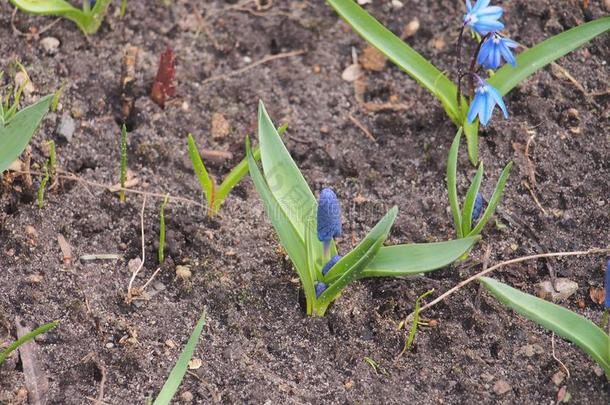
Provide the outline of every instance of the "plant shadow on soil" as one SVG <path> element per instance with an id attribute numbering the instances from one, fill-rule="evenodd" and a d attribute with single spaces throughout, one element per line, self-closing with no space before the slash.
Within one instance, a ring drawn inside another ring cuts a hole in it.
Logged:
<path id="1" fill-rule="evenodd" d="M 562 368 L 551 356 L 551 334 L 507 310 L 484 292 L 476 309 L 477 286 L 470 285 L 424 315 L 439 322 L 437 327 L 420 331 L 410 352 L 397 361 L 405 336 L 395 326 L 412 310 L 416 297 L 431 288 L 442 292 L 479 269 L 456 265 L 418 278 L 365 280 L 351 286 L 322 319 L 305 317 L 291 264 L 285 259 L 249 178 L 232 192 L 217 218 L 208 220 L 200 209 L 171 203 L 166 210 L 169 261 L 155 281 L 161 291 L 138 307 L 123 304 L 128 281 L 127 261 L 140 255 L 140 196 L 129 194 L 127 203 L 121 206 L 114 195 L 68 180 L 47 195 L 44 209 L 38 210 L 31 191 L 16 192 L 19 180 L 3 185 L 0 197 L 0 343 L 12 340 L 15 315 L 35 325 L 58 319 L 61 326 L 37 341 L 50 381 L 50 403 L 79 404 L 97 396 L 101 378 L 97 365 L 82 359 L 92 352 L 108 372 L 103 401 L 114 404 L 140 403 L 158 392 L 204 306 L 210 316 L 195 355 L 204 365 L 186 376 L 179 392 L 191 391 L 195 403 L 280 403 L 442 403 L 549 403 L 564 385 L 577 403 L 608 404 L 608 382 L 597 374 L 593 362 L 575 346 L 556 338 L 556 353 L 572 374 L 557 386 L 551 378 Z M 356 101 L 351 84 L 341 80 L 341 72 L 351 61 L 351 47 L 361 52 L 366 44 L 321 1 L 278 1 L 262 15 L 231 9 L 229 1 L 177 2 L 169 9 L 156 2 L 130 1 L 125 20 L 109 17 L 98 34 L 86 40 L 69 21 L 61 21 L 42 34 L 60 39 L 57 54 L 46 54 L 38 38 L 16 35 L 11 28 L 11 5 L 0 3 L 2 69 L 18 58 L 27 67 L 37 89 L 30 100 L 51 92 L 66 80 L 61 110 L 47 118 L 33 141 L 33 162 L 41 164 L 45 158 L 44 143 L 54 135 L 64 113 L 77 117 L 74 138 L 58 146 L 58 165 L 96 183 L 113 184 L 118 180 L 118 127 L 115 120 L 122 51 L 128 43 L 138 47 L 136 119 L 129 136 L 129 167 L 140 180 L 139 189 L 200 199 L 200 193 L 186 153 L 186 134 L 191 131 L 201 147 L 232 152 L 234 157 L 210 168 L 221 177 L 243 156 L 244 136 L 255 131 L 257 101 L 263 98 L 275 123 L 290 123 L 286 144 L 315 192 L 326 186 L 334 187 L 344 204 L 345 234 L 338 247 L 347 252 L 394 203 L 401 209 L 388 243 L 439 241 L 454 237 L 444 183 L 446 155 L 455 131 L 434 99 L 389 62 L 381 72 L 367 72 L 366 101 L 387 101 L 392 96 L 413 106 L 408 111 L 367 113 Z M 484 245 L 492 248 L 492 262 L 542 251 L 571 250 L 608 245 L 610 170 L 609 95 L 585 96 L 557 71 L 548 66 L 506 97 L 511 119 L 496 118 L 480 139 L 480 156 L 487 166 L 483 192 L 489 194 L 505 162 L 516 160 L 501 207 L 524 222 L 528 230 L 499 218 L 509 226 L 503 231 L 489 225 L 473 258 L 481 260 Z M 452 51 L 462 10 L 459 2 L 405 2 L 398 12 L 387 2 L 376 2 L 368 9 L 396 33 L 415 17 L 422 24 L 409 43 L 446 71 L 453 65 Z M 520 0 L 505 2 L 508 35 L 527 46 L 585 21 L 583 12 L 573 1 Z M 551 261 L 558 275 L 579 282 L 578 292 L 563 304 L 597 322 L 603 309 L 589 299 L 588 288 L 603 284 L 603 260 L 598 256 Z M 607 91 L 610 38 L 607 34 L 558 61 L 592 93 Z M 161 50 L 171 44 L 178 58 L 178 97 L 162 110 L 147 97 Z M 494 277 L 532 293 L 536 283 L 549 278 L 545 262 L 530 262 L 504 269 Z M 149 199 L 145 214 L 146 262 L 139 284 L 155 271 L 160 199 Z M 25 380 L 14 359 L 0 369 L 0 402 L 14 401 Z M 75 258 L 87 253 L 121 253 L 123 260 L 63 263 L 57 239 L 59 232 L 71 243 Z M 205 78 L 235 70 L 270 54 L 305 49 L 304 55 L 273 61 L 227 79 L 200 85 Z M 535 135 L 530 155 L 536 169 L 536 193 L 548 217 L 536 206 L 524 184 L 529 174 L 519 148 Z M 222 113 L 232 130 L 222 138 L 209 137 L 213 113 Z M 15 26 L 20 30 L 46 26 L 52 19 L 16 14 Z M 461 148 L 459 172 L 461 193 L 474 171 Z M 191 265 L 192 279 L 183 282 L 175 277 L 174 264 Z M 373 143 L 347 118 L 351 113 L 377 137 Z M 203 12 L 216 15 L 205 28 L 193 16 Z M 596 18 L 605 14 L 598 2 L 591 2 L 590 14 Z M 386 371 L 377 373 L 363 359 L 372 358 Z"/>

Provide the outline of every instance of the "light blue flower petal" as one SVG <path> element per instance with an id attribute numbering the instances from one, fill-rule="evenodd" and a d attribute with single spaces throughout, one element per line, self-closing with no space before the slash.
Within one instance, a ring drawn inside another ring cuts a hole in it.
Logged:
<path id="1" fill-rule="evenodd" d="M 495 103 L 499 106 L 502 111 L 505 118 L 508 118 L 508 112 L 505 104 L 499 92 L 493 87 L 488 85 L 488 92 Z"/>
<path id="2" fill-rule="evenodd" d="M 478 18 L 481 19 L 485 19 L 492 18 L 497 20 L 497 19 L 501 18 L 503 14 L 503 10 L 501 7 L 497 6 L 490 6 L 492 7 L 487 7 L 483 9 L 476 13 Z"/>
<path id="3" fill-rule="evenodd" d="M 471 12 L 474 13 L 478 13 L 479 11 L 480 10 L 485 8 L 489 5 L 490 1 L 491 0 L 477 0 L 474 7 Z"/>
<path id="4" fill-rule="evenodd" d="M 485 127 L 491 118 L 490 107 L 491 104 L 491 110 L 493 110 L 493 104 L 490 99 L 489 94 L 488 92 L 487 92 L 483 94 L 483 103 L 479 116 L 480 123 Z"/>
<path id="5" fill-rule="evenodd" d="M 515 58 L 509 48 L 502 42 L 499 48 L 501 53 L 505 60 L 513 66 L 516 66 L 516 62 Z"/>
<path id="6" fill-rule="evenodd" d="M 504 28 L 504 24 L 496 20 L 480 20 L 475 23 L 472 26 L 475 31 L 482 35 L 486 35 L 490 32 L 499 31 Z"/>
<path id="7" fill-rule="evenodd" d="M 477 115 L 479 115 L 481 110 L 484 105 L 484 101 L 483 98 L 484 98 L 481 94 L 477 92 L 474 97 L 473 101 L 471 103 L 468 114 L 467 118 L 469 123 L 473 122 Z"/>

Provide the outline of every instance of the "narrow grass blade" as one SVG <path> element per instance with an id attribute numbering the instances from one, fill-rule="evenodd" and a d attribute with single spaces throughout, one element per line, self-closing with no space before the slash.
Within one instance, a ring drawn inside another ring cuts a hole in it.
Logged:
<path id="1" fill-rule="evenodd" d="M 486 224 L 491 218 L 494 213 L 497 206 L 501 198 L 513 165 L 512 161 L 506 165 L 501 174 L 496 185 L 494 192 L 482 216 L 475 227 L 467 236 L 475 235 L 479 234 L 482 230 Z"/>
<path id="2" fill-rule="evenodd" d="M 458 238 L 463 238 L 460 211 L 461 213 L 457 191 L 457 162 L 460 142 L 462 131 L 461 127 L 457 132 L 450 148 L 447 163 L 447 185 L 448 197 L 454 222 L 454 226 Z"/>
<path id="3" fill-rule="evenodd" d="M 29 142 L 36 131 L 42 120 L 48 111 L 53 95 L 48 95 L 40 100 L 36 103 L 21 110 L 4 126 L 0 128 L 0 173 L 4 172 L 21 154 Z"/>
<path id="4" fill-rule="evenodd" d="M 54 321 L 39 327 L 27 334 L 18 339 L 7 347 L 0 355 L 0 366 L 3 364 L 10 354 L 12 352 L 28 341 L 33 339 L 37 336 L 41 334 L 45 333 L 54 328 L 58 325 L 58 321 Z"/>
<path id="5" fill-rule="evenodd" d="M 373 259 L 378 252 L 387 237 L 392 226 L 396 218 L 398 211 L 397 207 L 393 207 L 375 226 L 357 246 L 334 265 L 327 274 L 326 279 L 330 284 L 328 287 L 317 300 L 316 305 L 319 315 L 323 315 L 328 305 L 339 296 L 341 292 L 348 284 L 357 279 L 360 274 Z"/>
<path id="6" fill-rule="evenodd" d="M 327 0 L 330 6 L 361 36 L 372 45 L 381 51 L 384 55 L 418 82 L 439 99 L 450 118 L 458 125 L 461 125 L 461 117 L 460 110 L 457 104 L 457 88 L 443 73 L 412 48 L 386 28 L 354 1 L 338 0 Z"/>
<path id="7" fill-rule="evenodd" d="M 202 315 L 195 327 L 191 335 L 177 361 L 168 378 L 162 388 L 153 405 L 164 405 L 169 404 L 181 384 L 188 367 L 188 364 L 192 357 L 206 321 L 206 314 L 205 309 Z"/>
<path id="8" fill-rule="evenodd" d="M 434 292 L 434 289 L 432 289 L 419 296 L 416 301 L 415 306 L 413 319 L 409 334 L 402 351 L 401 350 L 400 356 L 402 356 L 411 346 L 413 342 L 418 329 L 419 318 L 420 302 L 425 298 Z"/>
<path id="9" fill-rule="evenodd" d="M 159 264 L 163 264 L 165 257 L 165 240 L 166 236 L 165 213 L 165 209 L 169 200 L 169 193 L 164 199 L 160 209 L 160 228 L 159 241 L 158 256 Z"/>
<path id="10" fill-rule="evenodd" d="M 379 277 L 390 277 L 411 276 L 435 270 L 446 266 L 454 262 L 459 258 L 480 240 L 480 236 L 476 236 L 441 242 L 417 244 L 407 244 L 382 247 L 358 278 Z"/>
<path id="11" fill-rule="evenodd" d="M 565 308 L 523 292 L 491 278 L 483 277 L 479 279 L 495 298 L 528 319 L 554 332 L 577 345 L 599 364 L 605 371 L 606 375 L 610 377 L 610 337 L 600 328 L 589 320 Z"/>
<path id="12" fill-rule="evenodd" d="M 243 160 L 231 170 L 224 179 L 221 184 L 217 189 L 214 210 L 214 214 L 218 212 L 222 204 L 230 192 L 248 172 L 248 162 L 246 156 Z M 253 151 L 253 156 L 256 162 L 260 161 L 260 147 L 256 147 Z M 288 127 L 288 124 L 283 124 L 278 130 L 278 134 L 282 136 Z"/>
<path id="13" fill-rule="evenodd" d="M 192 135 L 193 134 L 188 134 L 188 140 L 187 138 L 189 156 L 191 161 L 197 178 L 205 195 L 208 205 L 208 210 L 213 209 L 215 202 L 215 184 L 209 175 L 205 166 L 202 160 L 197 146 Z"/>
<path id="14" fill-rule="evenodd" d="M 282 207 L 278 202 L 269 187 L 266 180 L 255 162 L 251 149 L 249 138 L 246 139 L 246 151 L 248 160 L 250 175 L 257 191 L 264 205 L 268 216 L 273 226 L 277 233 L 282 245 L 286 250 L 294 265 L 303 285 L 307 303 L 307 315 L 311 314 L 312 306 L 315 299 L 314 280 L 310 277 L 310 273 L 307 264 L 306 244 L 299 233 Z"/>
<path id="15" fill-rule="evenodd" d="M 482 179 L 484 168 L 483 162 L 481 162 L 477 171 L 467 192 L 464 202 L 464 206 L 462 214 L 462 235 L 468 235 L 471 229 L 472 225 L 472 215 L 476 196 L 479 191 Z"/>
<path id="16" fill-rule="evenodd" d="M 610 30 L 610 17 L 604 17 L 578 26 L 550 38 L 519 54 L 516 59 L 516 67 L 506 64 L 501 68 L 488 80 L 489 84 L 495 87 L 502 95 L 506 94 L 521 82 L 543 67 L 581 46 L 596 37 Z"/>

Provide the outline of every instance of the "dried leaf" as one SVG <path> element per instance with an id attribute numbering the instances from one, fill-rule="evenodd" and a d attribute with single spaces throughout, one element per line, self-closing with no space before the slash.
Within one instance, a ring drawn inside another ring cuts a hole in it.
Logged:
<path id="1" fill-rule="evenodd" d="M 589 292 L 590 297 L 592 301 L 600 305 L 604 303 L 605 295 L 605 288 L 590 287 Z"/>
<path id="2" fill-rule="evenodd" d="M 382 71 L 384 68 L 387 60 L 385 56 L 378 50 L 374 46 L 368 45 L 364 50 L 360 58 L 360 63 L 364 69 L 371 71 Z"/>
<path id="3" fill-rule="evenodd" d="M 19 351 L 23 367 L 23 371 L 25 379 L 25 383 L 29 394 L 29 403 L 36 405 L 43 405 L 47 403 L 48 391 L 48 380 L 44 371 L 41 367 L 37 354 L 37 346 L 34 340 L 30 340 L 19 347 Z M 18 339 L 31 332 L 31 330 L 21 325 L 21 321 L 18 316 L 15 321 Z"/>
<path id="4" fill-rule="evenodd" d="M 168 47 L 161 55 L 158 71 L 151 91 L 151 99 L 160 106 L 164 107 L 168 98 L 175 96 L 176 91 L 175 82 L 175 55 L 172 49 Z"/>
<path id="5" fill-rule="evenodd" d="M 356 80 L 363 75 L 363 72 L 359 64 L 355 63 L 350 65 L 343 71 L 342 75 L 342 79 L 345 81 L 352 82 Z"/>

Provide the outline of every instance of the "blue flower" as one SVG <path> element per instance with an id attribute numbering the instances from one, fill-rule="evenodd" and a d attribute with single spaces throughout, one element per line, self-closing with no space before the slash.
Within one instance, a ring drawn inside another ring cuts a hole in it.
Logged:
<path id="1" fill-rule="evenodd" d="M 341 235 L 342 231 L 340 215 L 340 204 L 333 190 L 329 188 L 324 188 L 320 194 L 317 215 L 317 235 L 319 240 L 329 245 L 332 239 Z"/>
<path id="2" fill-rule="evenodd" d="M 481 47 L 477 59 L 477 63 L 488 69 L 498 69 L 502 63 L 502 58 L 513 66 L 517 64 L 510 48 L 515 48 L 519 45 L 514 41 L 510 39 L 502 37 L 496 33 L 492 34 L 486 38 Z"/>
<path id="3" fill-rule="evenodd" d="M 474 203 L 472 214 L 472 219 L 471 221 L 473 225 L 477 220 L 478 220 L 482 213 L 485 201 L 481 194 L 482 193 L 477 193 Z"/>
<path id="4" fill-rule="evenodd" d="M 604 305 L 606 309 L 610 309 L 610 260 L 608 260 L 608 264 L 606 266 L 606 281 L 604 286 L 606 289 L 606 298 L 604 301 Z"/>
<path id="5" fill-rule="evenodd" d="M 504 28 L 504 24 L 498 20 L 500 19 L 503 13 L 503 9 L 498 6 L 489 6 L 490 0 L 477 0 L 473 8 L 470 0 L 466 0 L 467 13 L 464 16 L 463 20 L 465 25 L 469 26 L 476 32 L 482 35 L 485 35 L 490 32 L 498 31 Z"/>
<path id="6" fill-rule="evenodd" d="M 497 90 L 481 78 L 477 77 L 480 82 L 475 91 L 475 95 L 471 103 L 468 113 L 468 122 L 472 123 L 478 114 L 480 122 L 484 127 L 488 123 L 492 115 L 496 103 L 501 109 L 505 118 L 508 118 L 508 112 L 500 94 Z"/>
<path id="7" fill-rule="evenodd" d="M 330 269 L 343 257 L 339 255 L 335 255 L 335 256 L 323 266 L 322 270 L 322 274 L 325 276 L 330 270 Z"/>
<path id="8" fill-rule="evenodd" d="M 316 298 L 320 298 L 318 297 L 327 289 L 327 285 L 325 283 L 321 282 L 316 282 L 315 287 Z"/>

